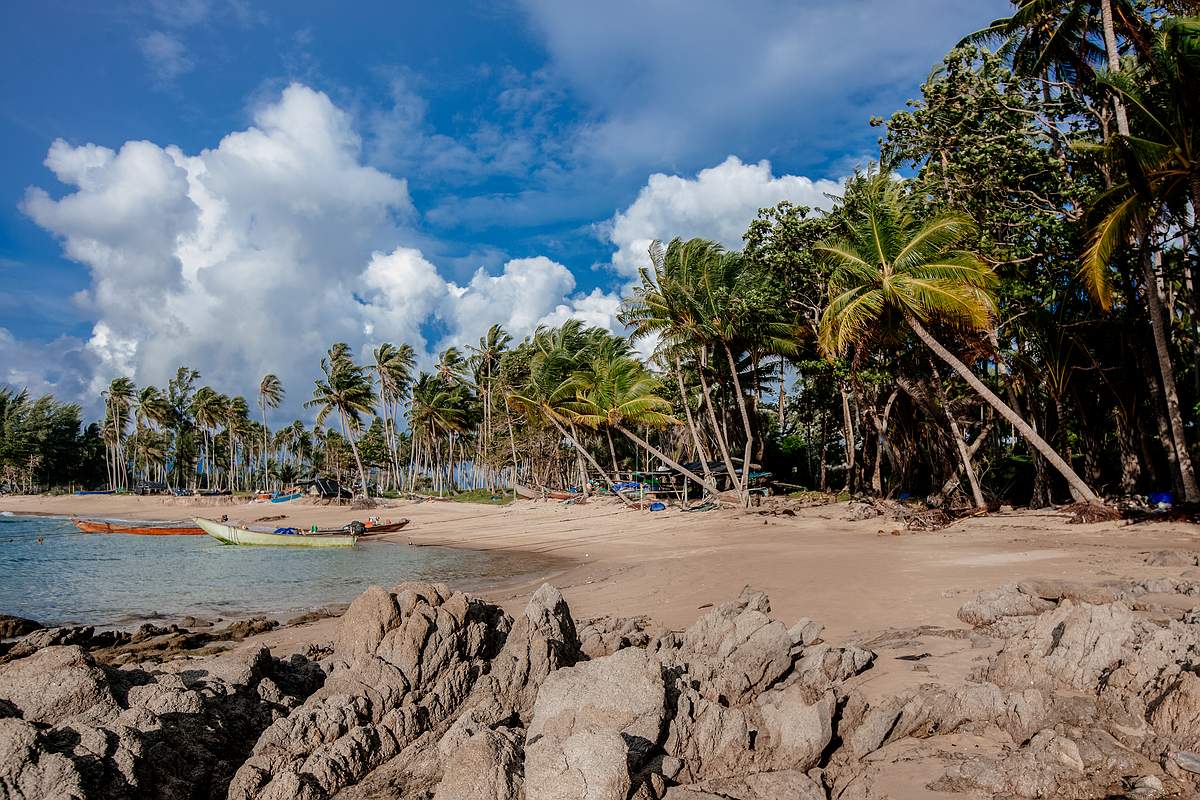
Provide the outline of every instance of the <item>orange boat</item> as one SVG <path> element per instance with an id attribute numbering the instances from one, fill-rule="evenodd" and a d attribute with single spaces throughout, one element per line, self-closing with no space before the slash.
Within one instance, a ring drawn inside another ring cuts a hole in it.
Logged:
<path id="1" fill-rule="evenodd" d="M 160 523 L 148 522 L 120 521 L 79 519 L 71 519 L 77 528 L 84 533 L 148 535 L 203 535 L 204 531 L 200 527 L 189 521 L 164 522 Z"/>

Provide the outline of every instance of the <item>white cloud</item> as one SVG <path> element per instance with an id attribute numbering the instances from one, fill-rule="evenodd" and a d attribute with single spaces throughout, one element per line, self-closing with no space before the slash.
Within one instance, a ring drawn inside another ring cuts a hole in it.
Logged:
<path id="1" fill-rule="evenodd" d="M 816 180 L 794 175 L 773 176 L 770 164 L 765 160 L 749 165 L 731 154 L 723 163 L 701 171 L 693 178 L 657 173 L 651 176 L 632 204 L 615 215 L 607 225 L 607 237 L 617 249 L 612 259 L 614 270 L 628 278 L 635 278 L 638 268 L 648 263 L 647 250 L 653 240 L 668 241 L 673 238 L 703 237 L 717 241 L 732 249 L 741 249 L 743 233 L 761 208 L 773 206 L 784 199 L 805 206 L 828 208 L 832 204 L 826 195 L 840 191 L 841 181 Z"/>
<path id="2" fill-rule="evenodd" d="M 154 31 L 139 39 L 139 46 L 147 62 L 154 72 L 157 79 L 164 83 L 169 83 L 181 75 L 190 72 L 195 66 L 182 39 L 177 36 L 160 31 Z"/>
<path id="3" fill-rule="evenodd" d="M 462 286 L 451 281 L 413 245 L 423 239 L 412 227 L 416 216 L 405 181 L 363 163 L 362 143 L 349 118 L 326 95 L 296 84 L 256 113 L 253 127 L 227 135 L 217 146 L 191 156 L 174 147 L 134 140 L 116 149 L 55 141 L 44 163 L 71 191 L 57 199 L 39 187 L 28 190 L 22 209 L 38 224 L 61 238 L 66 256 L 89 267 L 93 284 L 83 300 L 97 321 L 76 365 L 93 397 L 114 375 L 129 374 L 140 383 L 163 383 L 181 363 L 194 367 L 218 390 L 252 395 L 260 375 L 273 370 L 283 378 L 293 412 L 308 394 L 319 358 L 333 341 L 345 341 L 365 355 L 378 340 L 408 341 L 420 351 L 473 341 L 496 321 L 521 337 L 545 317 L 579 305 L 598 324 L 607 318 L 593 296 L 571 299 L 576 283 L 568 268 L 542 256 L 507 261 L 498 275 L 480 269 Z M 29 383 L 47 384 L 22 373 Z"/>

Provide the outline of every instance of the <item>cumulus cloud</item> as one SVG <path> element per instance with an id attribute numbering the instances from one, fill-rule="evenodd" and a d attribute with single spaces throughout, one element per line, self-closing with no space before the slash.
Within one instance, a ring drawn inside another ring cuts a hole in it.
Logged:
<path id="1" fill-rule="evenodd" d="M 650 177 L 631 205 L 614 216 L 606 227 L 608 240 L 617 248 L 611 264 L 619 274 L 628 278 L 636 277 L 638 268 L 647 264 L 647 249 L 653 240 L 667 241 L 676 237 L 684 239 L 699 237 L 715 240 L 732 249 L 740 249 L 744 232 L 760 208 L 773 206 L 784 200 L 811 207 L 828 208 L 832 204 L 827 195 L 839 193 L 841 181 L 811 179 L 793 175 L 773 176 L 770 163 L 765 160 L 749 165 L 732 155 L 723 162 L 700 172 L 693 178 L 657 173 Z"/>
<path id="2" fill-rule="evenodd" d="M 70 191 L 60 198 L 31 187 L 21 207 L 36 223 L 61 238 L 66 256 L 89 267 L 93 283 L 83 300 L 97 321 L 76 365 L 91 380 L 84 393 L 95 394 L 114 375 L 129 374 L 139 382 L 163 383 L 180 363 L 199 368 L 205 380 L 224 391 L 251 394 L 262 373 L 277 371 L 290 391 L 289 406 L 294 411 L 307 394 L 320 356 L 333 341 L 347 341 L 364 356 L 378 340 L 409 341 L 420 351 L 475 339 L 493 322 L 501 322 L 521 337 L 547 316 L 572 307 L 575 281 L 567 267 L 543 257 L 508 260 L 497 275 L 480 268 L 463 286 L 448 280 L 414 243 L 421 241 L 406 181 L 363 163 L 362 143 L 349 117 L 323 94 L 296 83 L 256 113 L 252 127 L 226 135 L 217 146 L 193 155 L 146 141 L 127 142 L 118 149 L 55 141 L 44 163 Z M 579 298 L 594 321 L 606 320 L 589 297 Z"/>

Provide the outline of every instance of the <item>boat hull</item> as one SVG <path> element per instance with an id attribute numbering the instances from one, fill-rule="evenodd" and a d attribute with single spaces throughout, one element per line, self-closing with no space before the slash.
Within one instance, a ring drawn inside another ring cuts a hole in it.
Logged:
<path id="1" fill-rule="evenodd" d="M 190 523 L 176 523 L 157 525 L 137 525 L 101 520 L 74 519 L 73 522 L 79 530 L 85 533 L 143 535 L 203 535 L 204 531 L 199 527 Z"/>
<path id="2" fill-rule="evenodd" d="M 312 535 L 282 534 L 238 528 L 202 518 L 194 518 L 195 523 L 202 528 L 204 533 L 225 544 L 248 546 L 280 546 L 320 548 L 327 547 L 345 547 L 354 546 L 357 537 L 349 535 Z"/>
<path id="3" fill-rule="evenodd" d="M 297 499 L 303 496 L 302 493 L 294 493 L 292 494 L 276 497 L 270 499 L 270 503 L 282 503 Z"/>

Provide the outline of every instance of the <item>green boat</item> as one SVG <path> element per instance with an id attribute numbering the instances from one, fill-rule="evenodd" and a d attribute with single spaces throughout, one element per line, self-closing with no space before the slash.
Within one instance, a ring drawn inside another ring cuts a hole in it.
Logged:
<path id="1" fill-rule="evenodd" d="M 350 535 L 324 534 L 288 534 L 251 530 L 241 527 L 236 527 L 201 518 L 192 518 L 206 533 L 224 544 L 254 546 L 328 547 L 345 547 L 354 546 L 357 537 Z"/>

